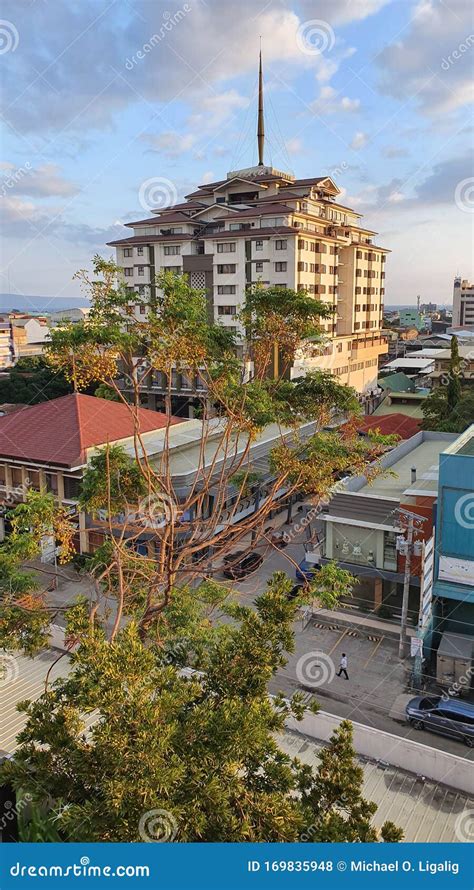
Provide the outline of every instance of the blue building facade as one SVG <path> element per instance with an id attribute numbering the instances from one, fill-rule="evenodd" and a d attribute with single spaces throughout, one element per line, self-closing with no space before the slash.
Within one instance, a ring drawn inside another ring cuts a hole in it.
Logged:
<path id="1" fill-rule="evenodd" d="M 474 423 L 442 452 L 439 459 L 439 486 L 436 513 L 436 528 L 434 562 L 433 589 L 434 606 L 433 613 L 433 627 L 437 635 L 444 631 L 474 636 Z"/>

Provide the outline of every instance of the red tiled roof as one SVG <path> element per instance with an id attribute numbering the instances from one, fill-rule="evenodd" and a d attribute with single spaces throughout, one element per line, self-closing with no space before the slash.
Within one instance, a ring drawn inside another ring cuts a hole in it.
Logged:
<path id="1" fill-rule="evenodd" d="M 133 436 L 134 428 L 131 411 L 123 404 L 78 393 L 74 393 L 25 408 L 8 416 L 0 417 L 0 456 L 46 464 L 55 464 L 67 467 L 74 467 L 86 463 L 86 449 Z M 166 414 L 141 408 L 139 412 L 140 433 L 148 432 L 164 428 L 167 422 Z M 182 422 L 182 418 L 172 417 L 170 422 L 174 424 Z"/>
<path id="2" fill-rule="evenodd" d="M 366 416 L 361 421 L 357 421 L 357 428 L 359 432 L 365 432 L 378 429 L 384 435 L 397 434 L 403 439 L 408 439 L 420 431 L 420 420 L 400 413 L 394 413 L 380 416 Z"/>

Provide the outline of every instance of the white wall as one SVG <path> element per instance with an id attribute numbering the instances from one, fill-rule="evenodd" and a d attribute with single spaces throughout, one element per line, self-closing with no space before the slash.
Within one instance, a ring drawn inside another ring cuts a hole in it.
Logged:
<path id="1" fill-rule="evenodd" d="M 474 770 L 471 762 L 460 756 L 453 755 L 436 748 L 432 748 L 407 738 L 401 737 L 353 722 L 354 734 L 354 747 L 358 754 L 386 762 L 392 765 L 471 794 L 474 794 Z M 292 730 L 322 741 L 329 741 L 331 734 L 340 725 L 342 718 L 320 710 L 317 715 L 307 712 L 303 720 L 299 722 L 292 718 L 287 721 L 287 727 Z"/>

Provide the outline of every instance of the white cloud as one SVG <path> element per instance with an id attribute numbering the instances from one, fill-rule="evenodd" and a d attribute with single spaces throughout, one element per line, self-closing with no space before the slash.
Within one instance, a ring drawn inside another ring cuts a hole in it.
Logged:
<path id="1" fill-rule="evenodd" d="M 367 145 L 368 139 L 368 134 L 361 131 L 357 131 L 354 136 L 350 144 L 350 147 L 355 150 L 359 150 L 363 148 Z"/>
<path id="2" fill-rule="evenodd" d="M 322 115 L 334 114 L 339 112 L 350 113 L 356 111 L 360 108 L 360 100 L 356 98 L 352 98 L 345 96 L 341 96 L 334 87 L 327 85 L 322 87 L 318 99 L 311 103 L 311 110 Z"/>
<path id="3" fill-rule="evenodd" d="M 196 140 L 196 136 L 192 134 L 182 134 L 172 131 L 167 131 L 159 134 L 143 134 L 140 139 L 149 145 L 149 150 L 159 153 L 168 158 L 174 158 L 188 152 L 192 147 Z"/>
<path id="4" fill-rule="evenodd" d="M 395 42 L 387 46 L 379 55 L 377 61 L 382 70 L 381 88 L 384 92 L 404 102 L 414 99 L 424 113 L 433 116 L 449 114 L 469 104 L 474 98 L 474 83 L 472 77 L 472 58 L 474 51 L 474 39 L 472 21 L 472 3 L 468 0 L 451 0 L 445 3 L 440 0 L 420 0 L 414 11 L 410 28 Z"/>
<path id="5" fill-rule="evenodd" d="M 301 152 L 303 148 L 303 143 L 301 139 L 297 137 L 294 137 L 286 140 L 285 145 L 287 151 L 290 156 Z"/>
<path id="6" fill-rule="evenodd" d="M 0 167 L 4 171 L 0 179 L 0 194 L 14 194 L 45 198 L 71 196 L 78 193 L 78 187 L 69 180 L 63 176 L 58 165 L 54 164 L 44 164 L 34 169 L 29 161 L 18 167 L 9 162 L 3 162 Z"/>

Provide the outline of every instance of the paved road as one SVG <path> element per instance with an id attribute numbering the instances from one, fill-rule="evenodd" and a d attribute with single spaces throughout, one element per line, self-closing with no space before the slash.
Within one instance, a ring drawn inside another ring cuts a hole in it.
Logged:
<path id="1" fill-rule="evenodd" d="M 295 622 L 295 637 L 296 651 L 289 657 L 287 665 L 280 671 L 270 687 L 272 694 L 282 690 L 288 696 L 296 691 L 311 692 L 324 711 L 391 733 L 396 736 L 413 739 L 422 744 L 474 761 L 474 751 L 459 741 L 424 731 L 418 731 L 400 719 L 394 719 L 389 715 L 395 703 L 406 691 L 406 669 L 398 657 L 398 646 L 395 640 L 384 638 L 382 634 L 375 634 L 373 641 L 364 634 L 338 624 L 335 618 L 334 629 L 318 626 L 312 622 L 304 630 L 300 621 Z M 242 602 L 249 603 L 263 590 L 273 571 L 282 570 L 295 579 L 294 563 L 299 563 L 304 556 L 303 542 L 294 541 L 283 551 L 270 550 L 267 558 L 258 572 L 241 582 L 234 584 Z M 347 653 L 349 664 L 349 682 L 334 675 L 337 670 L 342 652 Z M 312 659 L 308 657 L 311 652 L 317 657 Z"/>

